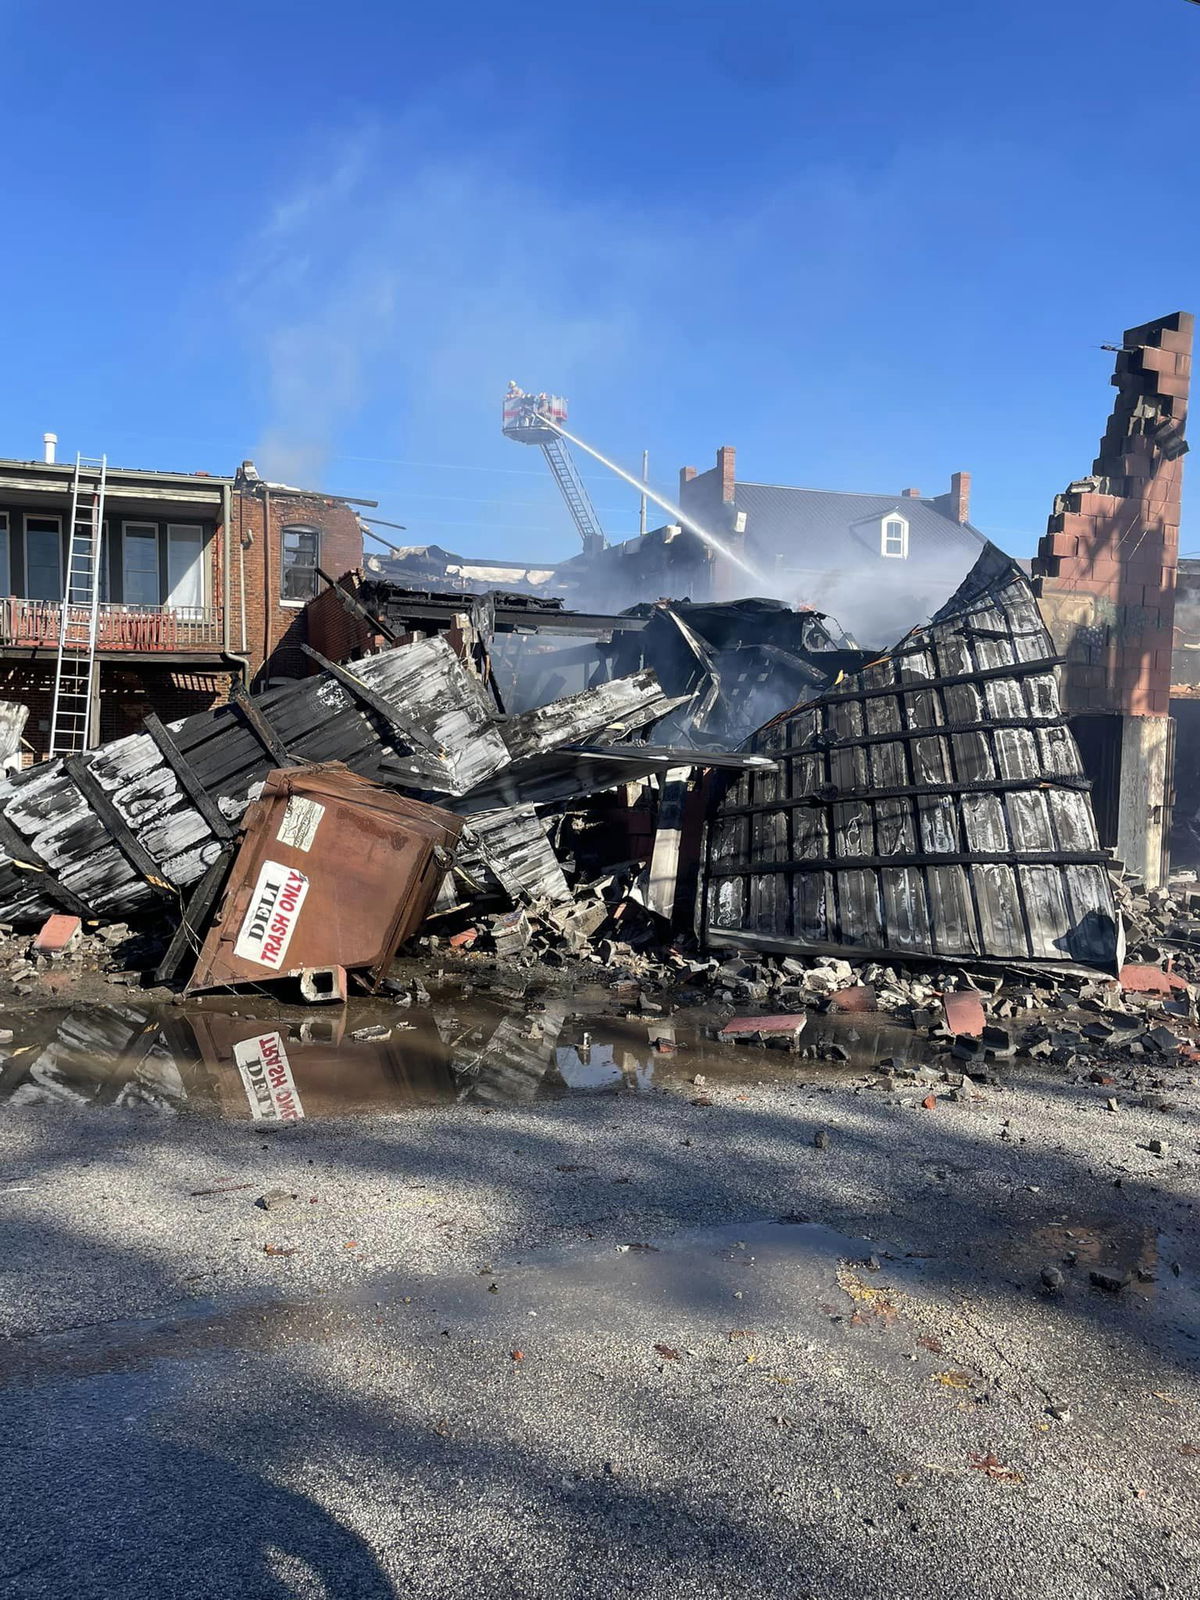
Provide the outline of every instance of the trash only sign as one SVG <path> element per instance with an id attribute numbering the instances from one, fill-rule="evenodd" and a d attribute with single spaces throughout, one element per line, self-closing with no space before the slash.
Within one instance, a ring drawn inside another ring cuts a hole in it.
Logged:
<path id="1" fill-rule="evenodd" d="M 275 970 L 281 969 L 309 887 L 309 878 L 294 867 L 267 860 L 262 867 L 235 946 L 235 956 Z"/>
<path id="2" fill-rule="evenodd" d="M 279 1032 L 271 1032 L 237 1043 L 233 1052 L 254 1119 L 279 1122 L 303 1119 L 304 1111 L 292 1075 L 290 1064 Z"/>

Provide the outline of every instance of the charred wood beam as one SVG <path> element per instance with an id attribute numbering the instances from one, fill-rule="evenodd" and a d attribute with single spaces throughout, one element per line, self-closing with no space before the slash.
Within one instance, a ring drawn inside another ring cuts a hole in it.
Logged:
<path id="1" fill-rule="evenodd" d="M 17 870 L 41 874 L 45 882 L 39 886 L 49 901 L 60 906 L 63 910 L 84 920 L 96 920 L 96 912 L 75 892 L 59 881 L 45 861 L 20 834 L 4 813 L 0 810 L 0 846 Z"/>
<path id="2" fill-rule="evenodd" d="M 495 629 L 499 633 L 577 635 L 594 639 L 598 645 L 610 643 L 613 635 L 621 633 L 636 634 L 644 630 L 651 618 L 643 617 L 514 607 L 497 604 L 494 613 Z M 439 625 L 449 627 L 455 615 L 466 609 L 463 602 L 472 599 L 469 594 L 438 599 L 429 595 L 402 591 L 387 597 L 381 606 L 391 623 L 402 632 L 413 626 Z"/>
<path id="3" fill-rule="evenodd" d="M 163 870 L 140 842 L 88 766 L 83 756 L 76 755 L 65 758 L 64 767 L 69 776 L 96 815 L 113 842 L 143 880 L 164 895 L 173 896 L 177 888 L 163 875 Z"/>
<path id="4" fill-rule="evenodd" d="M 991 955 L 954 949 L 931 949 L 913 953 L 877 945 L 852 945 L 847 942 L 827 939 L 799 940 L 793 937 L 758 933 L 752 930 L 724 930 L 713 927 L 706 931 L 706 946 L 713 949 L 751 949 L 770 954 L 795 955 L 831 955 L 859 960 L 868 954 L 884 960 L 900 959 L 994 971 L 1006 970 L 1026 974 L 1035 980 L 1046 973 L 1051 963 L 1025 955 Z M 1075 975 L 1096 979 L 1096 968 L 1077 961 L 1063 960 L 1052 963 L 1052 970 L 1060 976 Z"/>
<path id="5" fill-rule="evenodd" d="M 1085 793 L 1091 791 L 1092 783 L 1087 777 L 1066 776 L 1050 779 L 1039 777 L 1004 780 L 990 779 L 908 785 L 889 788 L 862 787 L 842 789 L 826 783 L 806 795 L 737 806 L 722 805 L 722 816 L 765 814 L 800 808 L 820 809 L 830 805 L 861 801 L 871 802 L 898 798 L 951 796 L 966 793 L 991 793 L 1067 789 Z"/>
<path id="6" fill-rule="evenodd" d="M 390 645 L 398 644 L 400 636 L 376 614 L 370 610 L 352 593 L 343 586 L 340 581 L 332 578 L 322 569 L 317 567 L 318 576 L 332 589 L 336 592 L 343 607 L 352 614 L 368 624 L 372 630 L 380 634 Z"/>
<path id="7" fill-rule="evenodd" d="M 238 715 L 242 718 L 261 743 L 264 749 L 279 768 L 303 764 L 299 759 L 292 757 L 276 731 L 269 723 L 259 707 L 252 701 L 241 684 L 236 684 L 231 694 L 230 704 Z"/>
<path id="8" fill-rule="evenodd" d="M 305 654 L 315 661 L 339 683 L 355 701 L 373 711 L 395 730 L 410 747 L 418 748 L 440 759 L 445 755 L 444 750 L 436 741 L 345 667 L 328 659 L 306 642 L 300 645 Z"/>
<path id="9" fill-rule="evenodd" d="M 748 877 L 785 872 L 794 874 L 855 871 L 865 869 L 944 866 L 1007 865 L 1013 866 L 1034 865 L 1050 866 L 1112 864 L 1112 855 L 1106 851 L 1068 851 L 1050 849 L 1042 851 L 947 853 L 928 852 L 886 855 L 829 857 L 794 859 L 782 862 L 754 861 L 725 865 L 718 861 L 710 861 L 709 875 L 724 877 Z"/>
<path id="10" fill-rule="evenodd" d="M 1018 661 L 957 674 L 934 677 L 915 677 L 884 686 L 861 687 L 848 691 L 831 691 L 820 695 L 821 706 L 884 697 L 893 697 L 898 694 L 945 688 L 1005 677 L 1012 678 L 1044 674 L 1064 664 L 1067 658 L 1060 655 L 1053 655 L 1026 662 Z M 920 653 L 924 654 L 938 646 L 936 641 Z"/>
<path id="11" fill-rule="evenodd" d="M 586 756 L 597 761 L 642 761 L 650 759 L 684 767 L 708 767 L 725 770 L 769 772 L 777 771 L 780 764 L 773 755 L 707 749 L 691 746 L 660 746 L 648 744 L 629 743 L 605 746 L 565 745 L 558 747 L 563 751 Z"/>
<path id="12" fill-rule="evenodd" d="M 146 715 L 143 726 L 145 731 L 152 739 L 166 763 L 174 773 L 180 786 L 215 837 L 226 842 L 234 838 L 235 830 L 200 782 L 193 768 L 167 729 L 155 713 Z"/>
<path id="13" fill-rule="evenodd" d="M 861 746 L 991 731 L 999 729 L 1017 729 L 1062 728 L 1065 720 L 1060 716 L 1009 718 L 1000 717 L 964 723 L 929 724 L 921 727 L 897 729 L 878 733 L 846 736 L 830 730 L 813 733 L 800 743 L 781 748 L 776 754 L 780 757 L 815 753 L 824 749 L 845 750 Z"/>
<path id="14" fill-rule="evenodd" d="M 174 981 L 188 954 L 196 955 L 201 946 L 209 917 L 224 886 L 230 865 L 234 857 L 232 844 L 218 854 L 196 886 L 184 908 L 178 925 L 154 976 L 156 984 Z"/>

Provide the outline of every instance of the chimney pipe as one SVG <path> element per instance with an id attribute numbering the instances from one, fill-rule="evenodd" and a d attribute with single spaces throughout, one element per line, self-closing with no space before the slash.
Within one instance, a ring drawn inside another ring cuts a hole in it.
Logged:
<path id="1" fill-rule="evenodd" d="M 43 461 L 47 464 L 56 464 L 56 448 L 58 441 L 58 436 L 52 432 L 45 432 L 43 436 L 43 446 L 44 450 Z"/>

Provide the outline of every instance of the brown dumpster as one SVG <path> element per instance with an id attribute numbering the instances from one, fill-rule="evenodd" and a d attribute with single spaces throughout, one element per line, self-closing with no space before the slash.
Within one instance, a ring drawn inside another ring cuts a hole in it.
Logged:
<path id="1" fill-rule="evenodd" d="M 266 780 L 262 795 L 244 814 L 241 841 L 220 904 L 205 939 L 186 992 L 266 981 L 339 968 L 361 972 L 375 988 L 400 945 L 423 921 L 458 837 L 462 821 L 452 814 L 376 786 L 337 762 L 315 766 L 275 770 Z"/>

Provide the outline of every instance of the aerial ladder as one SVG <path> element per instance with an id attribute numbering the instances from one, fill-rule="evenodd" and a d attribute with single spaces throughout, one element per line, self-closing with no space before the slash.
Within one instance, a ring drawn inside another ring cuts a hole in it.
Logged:
<path id="1" fill-rule="evenodd" d="M 527 394 L 511 381 L 504 399 L 502 427 L 505 436 L 522 443 L 539 445 L 566 503 L 579 534 L 586 554 L 594 554 L 607 548 L 607 542 L 598 517 L 567 444 L 554 424 L 566 423 L 567 403 L 561 396 Z"/>
<path id="2" fill-rule="evenodd" d="M 98 730 L 93 727 L 93 677 L 95 668 L 107 468 L 106 457 L 90 458 L 77 455 L 72 485 L 69 541 L 61 616 L 50 733 L 50 757 L 83 753 L 95 743 Z"/>

